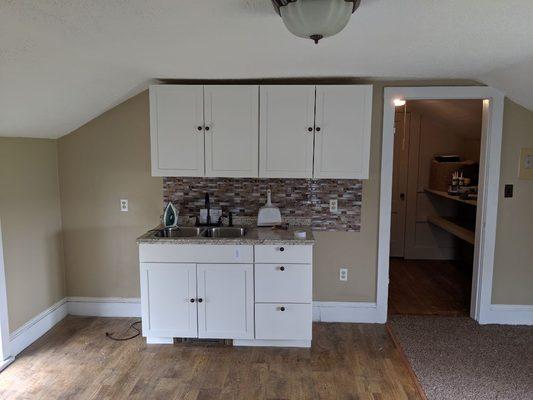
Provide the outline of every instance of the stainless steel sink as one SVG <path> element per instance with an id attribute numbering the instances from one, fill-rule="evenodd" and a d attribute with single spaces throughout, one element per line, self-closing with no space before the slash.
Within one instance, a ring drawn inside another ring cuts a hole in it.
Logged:
<path id="1" fill-rule="evenodd" d="M 246 234 L 246 229 L 241 227 L 212 227 L 204 230 L 203 236 L 207 237 L 218 238 L 235 238 L 244 237 Z"/>
<path id="2" fill-rule="evenodd" d="M 197 227 L 177 227 L 173 228 L 168 228 L 162 229 L 156 232 L 155 236 L 165 238 L 178 238 L 197 237 L 201 236 L 203 232 L 203 228 Z"/>

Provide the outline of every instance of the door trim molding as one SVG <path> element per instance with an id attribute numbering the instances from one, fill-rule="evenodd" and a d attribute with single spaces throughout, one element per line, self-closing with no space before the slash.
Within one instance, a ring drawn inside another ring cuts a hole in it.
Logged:
<path id="1" fill-rule="evenodd" d="M 484 130 L 487 134 L 482 137 L 480 169 L 480 179 L 483 183 L 483 188 L 479 193 L 477 218 L 474 269 L 472 289 L 471 317 L 481 323 L 488 323 L 490 313 L 496 232 L 500 171 L 502 131 L 503 127 L 504 95 L 495 89 L 483 86 L 445 87 L 386 87 L 384 91 L 384 100 L 382 138 L 379 225 L 378 254 L 377 307 L 380 322 L 387 322 L 390 232 L 394 134 L 394 120 L 395 108 L 392 100 L 399 98 L 406 100 L 437 99 L 483 99 L 488 115 L 487 126 Z"/>

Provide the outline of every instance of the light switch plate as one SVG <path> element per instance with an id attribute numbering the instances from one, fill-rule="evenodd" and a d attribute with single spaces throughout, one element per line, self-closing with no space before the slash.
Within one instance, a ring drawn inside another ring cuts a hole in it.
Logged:
<path id="1" fill-rule="evenodd" d="M 120 199 L 120 211 L 123 212 L 128 212 L 129 207 L 128 206 L 128 200 L 126 199 Z"/>
<path id="2" fill-rule="evenodd" d="M 522 148 L 521 151 L 520 156 L 519 175 L 519 179 L 533 180 L 533 148 Z"/>

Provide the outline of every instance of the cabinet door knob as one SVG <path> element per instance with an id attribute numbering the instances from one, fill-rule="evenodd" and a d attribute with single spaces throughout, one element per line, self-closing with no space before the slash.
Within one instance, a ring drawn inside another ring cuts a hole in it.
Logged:
<path id="1" fill-rule="evenodd" d="M 318 133 L 319 131 L 320 133 L 321 129 L 320 127 L 316 127 L 315 129 Z"/>
<path id="2" fill-rule="evenodd" d="M 283 307 L 280 307 L 280 311 L 283 311 L 281 312 L 285 311 L 285 307 L 281 306 Z"/>
<path id="3" fill-rule="evenodd" d="M 285 269 L 285 267 L 284 266 L 280 266 L 279 269 L 280 271 L 284 271 Z"/>
<path id="4" fill-rule="evenodd" d="M 191 303 L 194 303 L 195 301 L 194 297 L 193 299 L 192 297 L 190 300 Z"/>
<path id="5" fill-rule="evenodd" d="M 308 132 L 312 132 L 313 130 L 313 128 L 311 127 L 309 127 L 307 128 Z"/>
<path id="6" fill-rule="evenodd" d="M 279 250 L 279 251 L 283 252 L 285 250 L 284 247 L 280 247 Z"/>
<path id="7" fill-rule="evenodd" d="M 198 131 L 202 131 L 203 127 L 202 126 L 198 126 L 197 129 Z"/>
<path id="8" fill-rule="evenodd" d="M 202 298 L 198 298 L 198 300 L 196 300 L 200 303 L 204 301 L 203 300 Z"/>
<path id="9" fill-rule="evenodd" d="M 205 131 L 209 131 L 210 129 L 210 127 L 209 126 L 205 126 L 204 130 L 205 128 Z"/>

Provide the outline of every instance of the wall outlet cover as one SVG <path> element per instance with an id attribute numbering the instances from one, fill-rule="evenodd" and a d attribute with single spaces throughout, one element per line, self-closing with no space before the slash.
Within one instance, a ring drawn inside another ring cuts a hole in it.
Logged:
<path id="1" fill-rule="evenodd" d="M 129 207 L 128 204 L 128 199 L 120 199 L 120 211 L 123 212 L 128 212 Z"/>
<path id="2" fill-rule="evenodd" d="M 339 273 L 339 280 L 342 281 L 347 281 L 348 279 L 348 269 L 346 268 L 340 268 Z"/>
<path id="3" fill-rule="evenodd" d="M 331 212 L 337 212 L 338 210 L 338 200 L 336 199 L 330 199 L 329 205 L 330 211 Z"/>
<path id="4" fill-rule="evenodd" d="M 529 180 L 533 180 L 533 148 L 522 148 L 520 154 L 519 175 L 519 179 Z"/>

